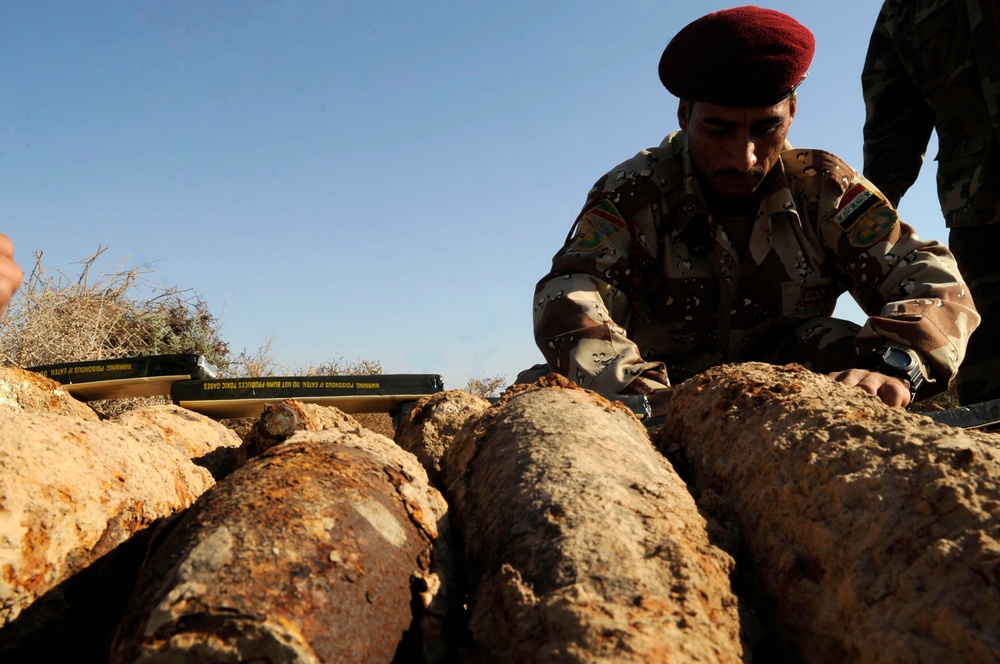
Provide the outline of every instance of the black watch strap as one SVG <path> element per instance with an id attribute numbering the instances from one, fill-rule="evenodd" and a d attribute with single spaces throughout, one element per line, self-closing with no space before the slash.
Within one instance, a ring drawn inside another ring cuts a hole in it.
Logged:
<path id="1" fill-rule="evenodd" d="M 911 401 L 915 398 L 917 392 L 925 381 L 925 376 L 921 364 L 914 351 L 905 347 L 886 344 L 873 350 L 863 359 L 860 365 L 861 368 L 891 376 L 906 381 L 909 385 Z"/>

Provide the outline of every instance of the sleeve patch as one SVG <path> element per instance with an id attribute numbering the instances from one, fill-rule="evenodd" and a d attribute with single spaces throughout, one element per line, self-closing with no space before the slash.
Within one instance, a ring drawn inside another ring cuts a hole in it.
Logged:
<path id="1" fill-rule="evenodd" d="M 883 201 L 880 196 L 863 185 L 858 184 L 847 191 L 842 197 L 834 217 L 835 221 L 846 233 L 854 224 L 865 212 Z"/>
<path id="2" fill-rule="evenodd" d="M 624 219 L 612 202 L 608 200 L 600 200 L 581 215 L 576 235 L 573 240 L 573 248 L 583 251 L 592 251 L 601 247 L 610 239 L 616 236 L 625 230 L 627 225 Z"/>
<path id="3" fill-rule="evenodd" d="M 853 247 L 865 248 L 871 246 L 886 236 L 898 222 L 898 217 L 894 209 L 880 193 L 867 187 L 863 184 L 856 184 L 845 192 L 833 217 L 834 221 L 846 235 L 849 242 Z"/>
<path id="4" fill-rule="evenodd" d="M 898 218 L 895 212 L 889 205 L 878 205 L 862 213 L 855 221 L 848 232 L 848 240 L 852 246 L 862 248 L 871 246 L 886 236 L 889 232 L 898 222 Z"/>

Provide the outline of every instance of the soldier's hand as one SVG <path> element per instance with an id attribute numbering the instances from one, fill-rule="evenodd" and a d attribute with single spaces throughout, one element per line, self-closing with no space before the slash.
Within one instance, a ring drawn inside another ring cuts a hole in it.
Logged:
<path id="1" fill-rule="evenodd" d="M 24 272 L 14 260 L 14 246 L 9 237 L 0 232 L 0 314 L 2 314 L 13 295 L 20 286 L 23 280 Z"/>
<path id="2" fill-rule="evenodd" d="M 906 407 L 910 402 L 910 395 L 909 386 L 902 380 L 876 372 L 856 368 L 845 371 L 829 373 L 829 377 L 848 386 L 854 386 L 868 393 L 876 396 L 889 406 L 900 407 Z"/>
<path id="3" fill-rule="evenodd" d="M 646 395 L 650 407 L 651 417 L 656 417 L 665 415 L 669 409 L 672 396 L 672 388 L 668 388 L 658 389 L 653 391 Z"/>

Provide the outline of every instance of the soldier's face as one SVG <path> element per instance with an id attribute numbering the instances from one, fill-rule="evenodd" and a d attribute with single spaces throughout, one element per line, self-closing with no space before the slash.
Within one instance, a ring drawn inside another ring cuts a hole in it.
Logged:
<path id="1" fill-rule="evenodd" d="M 689 133 L 689 147 L 694 165 L 702 181 L 711 191 L 705 193 L 723 199 L 736 200 L 751 197 L 778 159 L 795 113 L 797 99 L 793 96 L 769 107 L 734 108 L 699 101 L 695 103 L 682 99 L 678 108 L 678 118 L 681 128 Z"/>

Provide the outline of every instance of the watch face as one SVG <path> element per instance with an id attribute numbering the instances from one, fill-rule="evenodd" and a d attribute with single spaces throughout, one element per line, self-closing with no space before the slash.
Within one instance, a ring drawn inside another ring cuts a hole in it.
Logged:
<path id="1" fill-rule="evenodd" d="M 913 362 L 913 358 L 906 351 L 896 348 L 889 348 L 885 354 L 884 357 L 886 364 L 894 368 L 902 369 L 904 370 L 909 368 Z"/>

